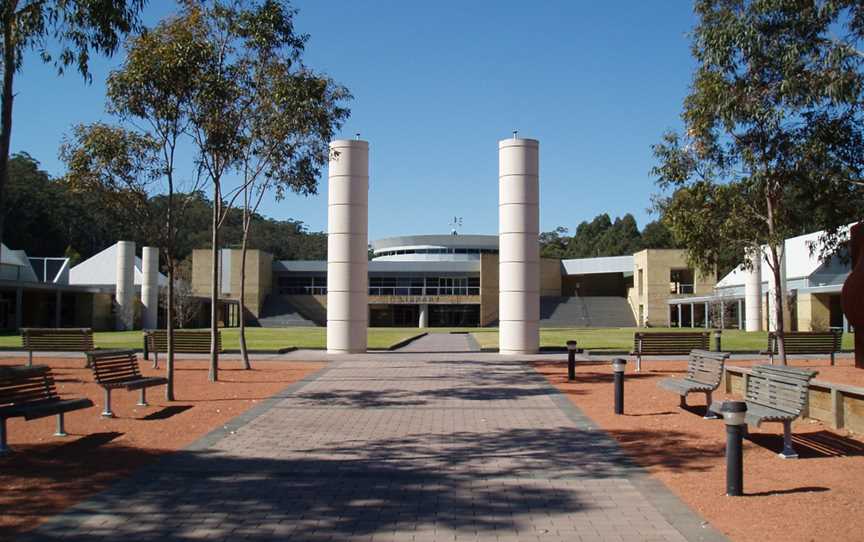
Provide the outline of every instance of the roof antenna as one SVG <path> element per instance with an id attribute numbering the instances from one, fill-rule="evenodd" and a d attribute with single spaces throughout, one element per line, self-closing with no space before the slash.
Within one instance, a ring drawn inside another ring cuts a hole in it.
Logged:
<path id="1" fill-rule="evenodd" d="M 513 130 L 513 139 L 517 139 L 518 137 L 518 130 Z"/>

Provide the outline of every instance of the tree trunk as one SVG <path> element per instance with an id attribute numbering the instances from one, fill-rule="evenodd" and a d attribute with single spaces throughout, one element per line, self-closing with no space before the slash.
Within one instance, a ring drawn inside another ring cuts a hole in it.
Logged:
<path id="1" fill-rule="evenodd" d="M 770 242 L 769 247 L 772 263 L 771 267 L 774 279 L 774 291 L 773 296 L 774 300 L 775 334 L 777 343 L 778 357 L 782 366 L 787 364 L 785 348 L 785 320 L 783 312 L 785 304 L 783 300 L 785 296 L 784 286 L 782 282 L 782 276 L 781 265 L 783 260 L 778 253 L 778 246 L 774 244 L 775 235 L 776 231 L 774 217 L 775 213 L 775 202 L 772 196 L 770 187 L 768 187 L 766 196 L 767 212 L 767 222 Z M 785 243 L 781 250 L 785 251 Z"/>
<path id="2" fill-rule="evenodd" d="M 221 195 L 218 181 L 215 181 L 211 238 L 212 250 L 211 285 L 211 333 L 209 381 L 213 382 L 218 381 L 218 362 L 217 339 L 218 328 L 219 256 L 218 252 L 219 246 L 219 222 L 221 202 Z"/>
<path id="3" fill-rule="evenodd" d="M 11 142 L 13 103 L 14 96 L 13 89 L 13 81 L 15 70 L 15 53 L 13 20 L 17 2 L 9 1 L 4 3 L 5 7 L 3 18 L 3 71 L 2 96 L 0 96 L 0 242 L 2 242 L 6 208 L 5 193 L 9 173 L 8 171 Z"/>
<path id="4" fill-rule="evenodd" d="M 240 276 L 239 307 L 240 314 L 239 325 L 239 338 L 241 355 L 244 369 L 251 369 L 247 348 L 245 332 L 245 289 L 246 267 L 247 239 L 248 228 L 245 228 L 245 221 L 241 249 Z"/>
<path id="5" fill-rule="evenodd" d="M 174 333 L 174 272 L 175 274 L 173 259 L 169 255 L 168 264 L 168 274 L 166 324 L 167 348 L 166 377 L 168 381 L 166 388 L 166 401 L 174 401 Z"/>

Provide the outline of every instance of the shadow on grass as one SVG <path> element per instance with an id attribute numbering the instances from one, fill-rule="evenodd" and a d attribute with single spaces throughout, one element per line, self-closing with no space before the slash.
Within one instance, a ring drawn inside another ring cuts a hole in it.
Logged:
<path id="1" fill-rule="evenodd" d="M 864 443 L 825 430 L 816 432 L 798 434 L 792 433 L 793 446 L 801 459 L 860 456 L 864 455 Z M 781 453 L 783 446 L 782 424 L 773 424 L 778 428 L 779 432 L 775 434 L 763 433 L 749 433 L 747 439 L 759 446 L 777 453 Z"/>

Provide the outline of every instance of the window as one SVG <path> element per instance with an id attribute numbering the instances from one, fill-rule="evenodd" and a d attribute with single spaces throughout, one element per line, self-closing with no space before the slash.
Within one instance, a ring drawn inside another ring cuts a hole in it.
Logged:
<path id="1" fill-rule="evenodd" d="M 326 275 L 323 276 L 283 276 L 278 278 L 278 290 L 281 295 L 327 295 L 327 280 Z"/>

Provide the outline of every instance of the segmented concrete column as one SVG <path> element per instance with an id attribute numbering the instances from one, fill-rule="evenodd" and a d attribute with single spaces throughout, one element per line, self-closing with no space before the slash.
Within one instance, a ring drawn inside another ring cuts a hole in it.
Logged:
<path id="1" fill-rule="evenodd" d="M 499 351 L 503 354 L 528 354 L 537 352 L 539 348 L 539 298 L 540 280 L 539 247 L 539 146 L 538 140 L 513 138 L 499 141 Z"/>
<path id="2" fill-rule="evenodd" d="M 328 263 L 327 308 L 327 351 L 335 353 L 365 352 L 367 348 L 368 304 L 368 142 L 359 140 L 337 140 L 330 143 L 329 179 L 328 184 Z"/>
<path id="3" fill-rule="evenodd" d="M 757 249 L 751 249 L 746 255 L 752 266 L 752 270 L 745 270 L 745 310 L 746 314 L 745 327 L 746 331 L 761 331 L 762 325 L 762 290 L 761 267 L 761 250 Z"/>
<path id="4" fill-rule="evenodd" d="M 141 300 L 143 312 L 142 313 L 142 327 L 145 329 L 154 329 L 158 327 L 158 311 L 159 289 L 158 279 L 159 271 L 159 249 L 156 247 L 145 246 L 142 250 L 142 273 Z"/>
<path id="5" fill-rule="evenodd" d="M 116 312 L 116 326 L 118 330 L 132 330 L 134 325 L 134 289 L 135 243 L 130 241 L 118 241 L 116 245 L 116 286 L 115 290 Z"/>

